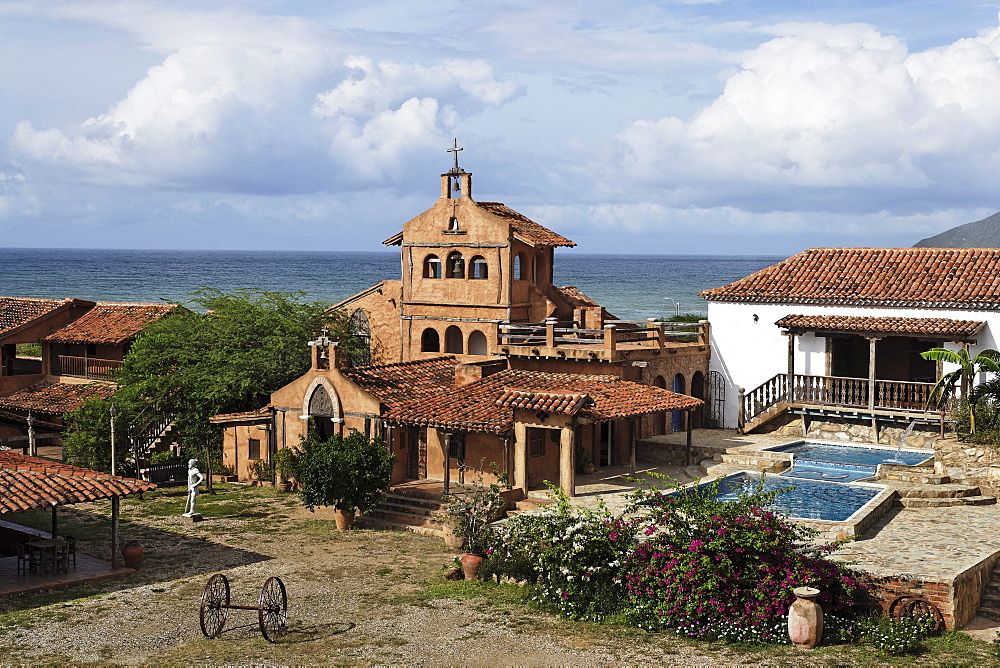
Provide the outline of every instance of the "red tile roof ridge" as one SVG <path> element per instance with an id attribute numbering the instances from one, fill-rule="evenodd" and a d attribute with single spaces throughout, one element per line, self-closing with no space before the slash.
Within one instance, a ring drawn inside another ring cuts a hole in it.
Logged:
<path id="1" fill-rule="evenodd" d="M 371 365 L 346 369 L 341 369 L 342 372 L 357 372 L 369 370 L 381 370 L 435 363 L 447 360 L 456 361 L 455 357 L 451 355 L 445 355 L 445 356 L 395 363 L 379 365 Z"/>

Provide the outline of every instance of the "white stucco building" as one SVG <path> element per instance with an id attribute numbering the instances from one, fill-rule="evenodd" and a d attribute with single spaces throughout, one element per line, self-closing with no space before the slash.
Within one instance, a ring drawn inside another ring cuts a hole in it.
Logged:
<path id="1" fill-rule="evenodd" d="M 700 293 L 709 303 L 712 354 L 710 370 L 724 393 L 724 427 L 738 427 L 744 422 L 748 430 L 780 410 L 800 410 L 804 404 L 861 418 L 905 420 L 922 411 L 935 380 L 951 369 L 920 357 L 920 353 L 934 347 L 958 349 L 966 345 L 973 356 L 983 349 L 997 348 L 996 334 L 1000 329 L 1000 249 L 870 248 L 813 248 L 730 284 Z"/>

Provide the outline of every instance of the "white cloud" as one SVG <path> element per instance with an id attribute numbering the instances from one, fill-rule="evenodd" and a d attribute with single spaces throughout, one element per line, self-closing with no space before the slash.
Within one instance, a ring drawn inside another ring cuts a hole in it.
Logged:
<path id="1" fill-rule="evenodd" d="M 66 128 L 37 128 L 28 120 L 18 123 L 10 144 L 14 154 L 29 169 L 43 170 L 59 180 L 82 183 L 241 192 L 310 192 L 332 187 L 356 187 L 370 179 L 404 180 L 407 161 L 432 146 L 440 147 L 452 126 L 462 118 L 505 103 L 521 91 L 515 83 L 496 79 L 490 66 L 481 61 L 450 58 L 430 65 L 345 55 L 359 46 L 349 36 L 297 18 L 246 16 L 232 12 L 184 12 L 184 21 L 168 10 L 153 27 L 128 10 L 113 21 L 130 27 L 167 56 L 105 113 Z M 72 16 L 108 21 L 105 12 L 96 17 L 81 5 L 72 5 Z"/>
<path id="2" fill-rule="evenodd" d="M 723 94 L 686 121 L 672 116 L 629 123 L 617 136 L 622 152 L 620 160 L 628 175 L 643 182 L 690 188 L 692 204 L 712 192 L 737 199 L 752 196 L 761 188 L 792 188 L 798 197 L 810 198 L 809 189 L 849 189 L 853 191 L 903 191 L 922 188 L 992 187 L 992 180 L 981 177 L 1000 165 L 1000 29 L 995 28 L 938 49 L 912 54 L 901 40 L 865 25 L 786 24 L 772 27 L 775 37 L 743 56 L 740 70 L 728 78 Z"/>

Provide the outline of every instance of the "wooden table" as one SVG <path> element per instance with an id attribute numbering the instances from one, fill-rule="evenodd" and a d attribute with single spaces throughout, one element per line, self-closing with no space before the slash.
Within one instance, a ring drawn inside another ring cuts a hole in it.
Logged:
<path id="1" fill-rule="evenodd" d="M 24 544 L 29 553 L 38 552 L 40 556 L 39 562 L 42 569 L 43 573 L 58 572 L 63 570 L 57 555 L 59 547 L 64 547 L 68 544 L 65 538 L 58 538 L 36 541 L 30 541 Z"/>

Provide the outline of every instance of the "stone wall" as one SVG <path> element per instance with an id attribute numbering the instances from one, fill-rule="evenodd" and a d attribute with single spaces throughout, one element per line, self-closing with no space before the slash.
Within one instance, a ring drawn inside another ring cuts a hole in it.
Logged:
<path id="1" fill-rule="evenodd" d="M 794 438 L 806 438 L 820 440 L 871 444 L 876 442 L 881 445 L 898 446 L 905 431 L 906 427 L 884 426 L 881 422 L 878 429 L 877 438 L 870 421 L 845 418 L 826 417 L 822 419 L 810 418 L 808 425 L 808 432 L 804 437 L 802 430 L 802 417 L 789 414 L 771 430 L 776 435 Z M 940 428 L 936 425 L 917 424 L 906 439 L 905 447 L 933 449 L 940 436 Z"/>

